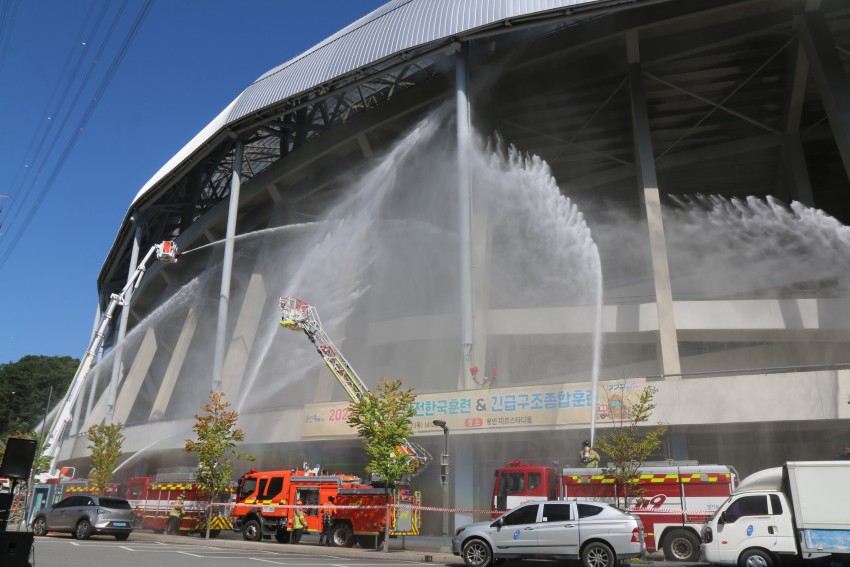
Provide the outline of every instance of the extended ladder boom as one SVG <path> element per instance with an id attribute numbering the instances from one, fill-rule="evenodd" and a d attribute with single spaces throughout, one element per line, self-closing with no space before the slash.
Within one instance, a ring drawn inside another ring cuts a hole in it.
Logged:
<path id="1" fill-rule="evenodd" d="M 352 400 L 359 401 L 368 390 L 368 389 L 342 354 L 335 346 L 323 329 L 316 309 L 306 302 L 292 297 L 282 297 L 280 301 L 281 319 L 281 325 L 292 330 L 303 331 L 315 346 L 329 368 Z"/>
<path id="2" fill-rule="evenodd" d="M 369 391 L 367 387 L 324 331 L 316 309 L 306 302 L 293 297 L 281 297 L 279 303 L 281 314 L 280 324 L 289 329 L 304 332 L 314 345 L 325 362 L 352 400 L 359 401 Z M 426 468 L 432 457 L 422 446 L 405 439 L 405 443 L 398 448 L 407 455 L 414 467 L 413 476 L 417 476 Z"/>
<path id="3" fill-rule="evenodd" d="M 80 393 L 84 388 L 88 373 L 92 366 L 95 357 L 102 343 L 110 324 L 116 308 L 127 304 L 127 294 L 138 287 L 150 261 L 155 253 L 157 259 L 164 263 L 175 263 L 180 254 L 174 241 L 165 241 L 158 244 L 153 245 L 137 267 L 125 286 L 120 293 L 111 295 L 110 302 L 102 315 L 100 325 L 94 333 L 66 394 L 60 410 L 52 423 L 49 435 L 45 438 L 46 448 L 45 455 L 51 458 L 49 470 L 52 470 L 61 445 L 59 441 L 64 428 L 70 420 L 73 408 Z"/>

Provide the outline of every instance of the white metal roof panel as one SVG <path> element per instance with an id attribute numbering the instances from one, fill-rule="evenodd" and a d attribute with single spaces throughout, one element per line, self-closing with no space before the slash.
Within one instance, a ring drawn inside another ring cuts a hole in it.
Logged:
<path id="1" fill-rule="evenodd" d="M 134 199 L 133 205 L 181 163 L 227 125 L 255 111 L 309 90 L 321 84 L 401 52 L 466 33 L 506 20 L 548 11 L 601 2 L 603 0 L 392 0 L 308 50 L 262 75 L 170 160 L 147 182 Z"/>

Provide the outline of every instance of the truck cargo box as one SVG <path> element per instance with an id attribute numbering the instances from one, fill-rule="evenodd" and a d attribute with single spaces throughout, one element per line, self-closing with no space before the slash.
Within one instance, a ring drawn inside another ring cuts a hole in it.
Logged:
<path id="1" fill-rule="evenodd" d="M 847 486 L 850 482 L 850 461 L 809 461 L 805 462 L 788 462 L 784 468 L 784 489 L 792 504 L 795 522 L 800 535 L 799 540 L 802 552 L 813 552 L 846 553 L 850 552 L 850 491 Z"/>

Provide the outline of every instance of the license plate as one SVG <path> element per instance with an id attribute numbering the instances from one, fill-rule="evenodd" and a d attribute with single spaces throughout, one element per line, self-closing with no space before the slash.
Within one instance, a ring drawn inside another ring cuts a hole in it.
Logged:
<path id="1" fill-rule="evenodd" d="M 275 507 L 273 506 L 263 506 L 262 509 L 263 512 L 268 513 L 272 513 L 275 511 Z"/>
<path id="2" fill-rule="evenodd" d="M 124 522 L 113 522 L 113 525 L 116 527 L 126 527 L 128 523 Z"/>

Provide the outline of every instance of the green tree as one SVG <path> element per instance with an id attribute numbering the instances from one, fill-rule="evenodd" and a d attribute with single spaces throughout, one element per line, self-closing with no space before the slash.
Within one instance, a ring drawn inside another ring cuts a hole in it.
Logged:
<path id="1" fill-rule="evenodd" d="M 123 426 L 120 422 L 115 424 L 93 425 L 88 428 L 87 433 L 90 442 L 88 446 L 91 452 L 91 466 L 88 478 L 91 489 L 101 494 L 105 492 L 109 484 L 122 452 L 124 437 L 122 432 Z"/>
<path id="2" fill-rule="evenodd" d="M 70 357 L 26 356 L 15 362 L 0 364 L 0 436 L 23 431 L 28 432 L 40 428 L 44 419 L 49 392 L 52 386 L 52 405 L 58 403 L 67 389 L 76 371 L 79 361 Z"/>
<path id="3" fill-rule="evenodd" d="M 196 414 L 193 427 L 197 440 L 187 439 L 184 448 L 185 452 L 196 453 L 198 460 L 196 483 L 208 496 L 208 504 L 212 504 L 228 487 L 233 473 L 230 458 L 238 459 L 242 458 L 251 461 L 255 458 L 235 451 L 236 443 L 244 440 L 244 432 L 236 426 L 239 415 L 238 411 L 227 411 L 231 404 L 224 400 L 224 392 L 210 391 L 209 402 L 202 407 L 204 414 Z M 207 505 L 207 537 L 209 537 L 209 522 L 210 506 Z"/>
<path id="4" fill-rule="evenodd" d="M 613 428 L 612 432 L 596 440 L 596 448 L 610 456 L 611 467 L 605 469 L 606 474 L 611 474 L 624 489 L 624 508 L 629 509 L 632 498 L 641 498 L 642 491 L 635 486 L 639 477 L 637 470 L 660 446 L 667 429 L 666 424 L 660 423 L 654 427 L 647 427 L 646 423 L 656 406 L 653 400 L 658 388 L 647 386 L 637 389 L 630 389 L 624 380 L 621 397 L 608 400 L 608 406 L 613 409 L 609 413 L 609 419 Z"/>
<path id="5" fill-rule="evenodd" d="M 413 388 L 403 390 L 401 380 L 390 381 L 382 376 L 380 385 L 375 392 L 367 392 L 358 400 L 352 400 L 349 405 L 348 424 L 355 428 L 363 439 L 368 458 L 366 471 L 377 475 L 382 479 L 388 503 L 391 489 L 414 471 L 415 467 L 406 451 L 407 439 L 413 434 L 411 420 L 415 413 Z M 387 507 L 384 538 L 384 551 L 388 552 L 390 518 L 389 507 Z"/>

